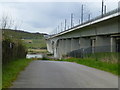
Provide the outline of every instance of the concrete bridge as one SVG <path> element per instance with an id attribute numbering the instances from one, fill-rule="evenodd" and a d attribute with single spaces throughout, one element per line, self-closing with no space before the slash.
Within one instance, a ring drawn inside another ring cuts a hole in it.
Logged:
<path id="1" fill-rule="evenodd" d="M 116 52 L 116 51 L 120 52 L 120 14 L 119 9 L 116 9 L 112 11 L 98 17 L 89 21 L 76 26 L 71 28 L 71 29 L 66 30 L 57 34 L 51 36 L 47 36 L 46 39 L 47 44 L 47 48 L 49 52 L 54 54 L 54 57 L 58 58 L 62 58 L 63 56 L 68 54 L 69 53 L 73 51 L 78 50 L 84 51 L 85 50 L 90 53 L 101 52 Z M 102 47 L 100 48 L 96 48 L 98 47 Z M 104 45 L 104 48 L 101 48 L 103 47 Z"/>

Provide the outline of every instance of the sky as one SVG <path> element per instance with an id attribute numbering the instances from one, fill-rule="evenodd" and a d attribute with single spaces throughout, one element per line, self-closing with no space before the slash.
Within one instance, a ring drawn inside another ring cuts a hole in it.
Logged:
<path id="1" fill-rule="evenodd" d="M 78 25 L 81 15 L 81 6 L 83 3 L 84 7 L 83 5 L 84 13 L 83 11 L 84 17 L 84 21 L 87 21 L 88 19 L 88 14 L 90 14 L 90 17 L 93 18 L 101 14 L 101 1 L 103 0 L 95 0 L 97 1 L 91 0 L 84 0 L 84 2 L 81 0 L 74 0 L 74 2 L 69 0 L 67 0 L 64 2 L 65 0 L 56 0 L 58 1 L 52 0 L 48 1 L 48 0 L 41 1 L 35 0 L 0 0 L 0 17 L 4 16 L 2 15 L 7 15 L 11 17 L 15 22 L 17 26 L 18 24 L 18 29 L 30 32 L 36 32 L 45 33 L 49 34 L 57 32 L 56 31 L 56 29 L 60 31 L 60 30 L 64 30 L 64 25 L 65 19 L 67 20 L 67 24 L 66 26 L 67 28 L 70 27 L 70 17 L 72 12 L 73 14 L 73 21 L 74 25 Z M 120 0 L 104 0 L 104 5 L 108 6 L 107 7 L 107 12 L 111 11 L 112 10 L 117 8 L 118 6 L 118 1 Z"/>

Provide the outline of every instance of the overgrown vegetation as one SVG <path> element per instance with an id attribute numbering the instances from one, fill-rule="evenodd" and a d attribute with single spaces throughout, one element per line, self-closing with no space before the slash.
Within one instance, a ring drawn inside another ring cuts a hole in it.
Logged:
<path id="1" fill-rule="evenodd" d="M 119 69 L 120 65 L 120 53 L 118 52 L 102 52 L 100 53 L 88 54 L 84 54 L 82 58 L 73 58 L 69 57 L 66 55 L 64 55 L 63 59 L 60 61 L 63 61 L 76 62 L 76 63 L 85 65 L 99 69 L 110 72 L 117 75 L 120 75 L 120 67 Z"/>
<path id="2" fill-rule="evenodd" d="M 2 17 L 0 17 L 0 28 L 2 31 L 2 60 L 2 88 L 8 88 L 11 84 L 16 78 L 20 71 L 24 69 L 28 64 L 31 60 L 29 59 L 24 59 L 22 58 L 26 58 L 27 51 L 26 48 L 27 45 L 24 44 L 22 40 L 29 39 L 40 39 L 42 38 L 43 40 L 43 36 L 44 34 L 35 33 L 35 34 L 22 31 L 18 30 L 17 29 L 21 26 L 18 20 L 14 21 L 12 17 L 6 13 L 5 15 L 4 13 Z"/>
<path id="3" fill-rule="evenodd" d="M 4 31 L 6 30 L 3 30 L 2 46 L 2 88 L 8 88 L 11 84 L 16 78 L 20 71 L 24 69 L 28 64 L 31 60 L 29 59 L 24 59 L 22 58 L 26 58 L 27 51 L 26 47 L 23 43 L 23 41 L 18 38 L 13 38 L 11 35 L 10 37 L 8 33 L 8 36 Z"/>
<path id="4" fill-rule="evenodd" d="M 120 66 L 120 64 L 116 63 L 110 62 L 101 61 L 100 59 L 92 58 L 88 57 L 90 58 L 71 58 L 65 59 L 61 59 L 61 61 L 65 61 L 74 62 L 80 64 L 81 64 L 95 68 L 109 72 L 110 72 L 116 75 L 120 75 L 119 71 L 120 73 L 120 71 L 118 67 L 119 64 Z"/>
<path id="5" fill-rule="evenodd" d="M 15 60 L 13 61 L 8 63 L 2 67 L 2 72 L 3 70 L 2 77 L 2 88 L 7 88 L 11 86 L 13 81 L 16 79 L 20 71 L 24 70 L 24 68 L 33 60 L 29 59 L 17 59 L 19 60 Z"/>
<path id="6" fill-rule="evenodd" d="M 92 54 L 87 54 L 83 57 L 88 58 L 95 58 L 93 59 L 99 60 L 103 62 L 114 63 L 118 63 L 118 61 L 120 58 L 120 53 L 116 52 L 104 52 L 100 53 L 96 53 Z"/>
<path id="7" fill-rule="evenodd" d="M 15 39 L 13 39 L 7 36 L 3 35 L 2 46 L 2 63 L 5 64 L 11 62 L 11 61 L 19 58 L 19 59 L 24 58 L 26 57 L 27 51 L 21 40 L 17 39 L 13 38 Z"/>

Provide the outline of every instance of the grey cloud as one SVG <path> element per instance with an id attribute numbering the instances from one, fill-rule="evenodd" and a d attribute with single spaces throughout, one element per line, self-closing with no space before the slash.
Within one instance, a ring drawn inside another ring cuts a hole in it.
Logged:
<path id="1" fill-rule="evenodd" d="M 23 2 L 19 3 L 0 3 L 5 7 L 10 7 L 12 11 L 14 9 L 17 11 L 13 14 L 17 15 L 18 18 L 22 19 L 23 22 L 27 24 L 28 25 L 24 25 L 23 29 L 25 29 L 32 31 L 34 28 L 34 30 L 38 30 L 40 32 L 45 32 L 43 31 L 49 32 L 53 29 L 62 22 L 64 22 L 64 19 L 67 19 L 67 22 L 70 23 L 70 14 L 73 13 L 74 13 L 74 23 L 78 23 L 79 17 L 80 19 L 81 11 L 81 4 L 84 4 L 84 19 L 87 20 L 88 16 L 89 12 L 90 13 L 92 18 L 100 14 L 101 8 L 101 3 L 99 2 L 58 2 L 49 2 L 45 3 L 35 2 Z M 111 3 L 106 1 L 105 4 L 107 4 L 108 8 L 107 7 L 108 11 L 113 9 L 116 8 L 117 2 L 112 2 L 112 6 L 110 5 Z M 31 27 L 31 30 L 30 29 Z"/>

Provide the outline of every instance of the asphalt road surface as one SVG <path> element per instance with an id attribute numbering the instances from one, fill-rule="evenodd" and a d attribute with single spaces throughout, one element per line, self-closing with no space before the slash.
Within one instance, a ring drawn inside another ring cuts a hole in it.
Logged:
<path id="1" fill-rule="evenodd" d="M 18 78 L 14 83 L 13 81 L 13 86 L 10 88 L 118 88 L 118 77 L 114 75 L 107 72 L 106 72 L 92 68 L 82 65 L 74 63 L 69 62 L 57 61 L 38 61 L 40 60 L 31 62 L 29 66 L 23 71 L 22 71 L 18 77 Z"/>

